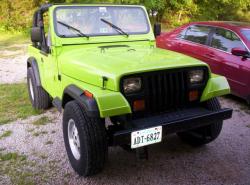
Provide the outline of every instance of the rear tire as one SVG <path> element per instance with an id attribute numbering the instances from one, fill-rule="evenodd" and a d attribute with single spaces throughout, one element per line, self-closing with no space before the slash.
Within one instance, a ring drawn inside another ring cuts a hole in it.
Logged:
<path id="1" fill-rule="evenodd" d="M 27 70 L 27 83 L 29 95 L 29 97 L 33 107 L 36 109 L 47 109 L 51 107 L 51 99 L 49 95 L 41 86 L 37 86 L 35 80 L 35 76 L 32 68 L 30 66 Z"/>
<path id="2" fill-rule="evenodd" d="M 247 103 L 250 107 L 250 94 L 247 99 Z"/>
<path id="3" fill-rule="evenodd" d="M 107 153 L 108 149 L 106 132 L 105 127 L 105 121 L 100 118 L 94 118 L 88 117 L 84 108 L 84 107 L 74 100 L 69 102 L 66 104 L 63 116 L 63 132 L 65 145 L 68 157 L 72 167 L 78 174 L 85 177 L 93 175 L 99 173 L 104 167 L 105 162 L 107 157 Z M 71 133 L 73 127 L 75 127 Z"/>
<path id="4" fill-rule="evenodd" d="M 202 127 L 195 129 L 183 132 L 177 133 L 177 135 L 185 142 L 191 145 L 196 146 L 200 146 L 211 142 L 216 139 L 219 135 L 222 129 L 223 123 L 223 121 L 218 121 L 216 122 L 211 124 L 207 126 Z M 220 110 L 221 108 L 220 104 L 217 98 L 213 98 L 213 99 L 208 100 L 205 105 L 206 108 L 210 110 Z"/>

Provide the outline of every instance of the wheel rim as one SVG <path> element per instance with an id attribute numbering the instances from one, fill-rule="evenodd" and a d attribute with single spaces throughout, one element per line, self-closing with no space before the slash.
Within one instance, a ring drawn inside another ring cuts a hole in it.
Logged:
<path id="1" fill-rule="evenodd" d="M 29 79 L 29 86 L 30 94 L 33 101 L 34 99 L 34 92 L 32 82 L 30 77 Z"/>
<path id="2" fill-rule="evenodd" d="M 68 122 L 68 138 L 71 151 L 76 160 L 79 160 L 80 158 L 80 142 L 79 138 L 78 129 L 76 128 L 75 121 L 72 119 L 71 118 Z"/>

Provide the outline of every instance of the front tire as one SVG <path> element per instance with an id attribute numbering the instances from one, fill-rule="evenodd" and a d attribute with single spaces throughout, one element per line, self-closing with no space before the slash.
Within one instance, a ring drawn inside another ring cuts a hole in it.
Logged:
<path id="1" fill-rule="evenodd" d="M 223 123 L 223 121 L 218 121 L 206 126 L 195 129 L 183 132 L 182 132 L 176 134 L 185 142 L 191 145 L 195 146 L 199 146 L 204 145 L 211 142 L 216 139 L 219 135 L 222 129 Z M 206 102 L 205 106 L 207 109 L 217 111 L 215 110 L 220 110 L 221 108 L 220 104 L 217 98 L 213 98 Z"/>
<path id="2" fill-rule="evenodd" d="M 35 76 L 32 68 L 30 66 L 27 70 L 27 83 L 29 95 L 29 97 L 33 107 L 36 109 L 40 109 L 44 110 L 50 108 L 51 106 L 51 99 L 48 93 L 41 87 L 36 85 L 35 78 Z"/>
<path id="3" fill-rule="evenodd" d="M 107 155 L 108 148 L 107 143 L 107 139 L 104 120 L 100 118 L 94 118 L 88 117 L 85 110 L 83 106 L 76 101 L 71 101 L 66 104 L 64 111 L 63 118 L 63 132 L 65 145 L 68 157 L 72 167 L 78 174 L 85 177 L 90 176 L 96 174 L 101 171 L 104 167 Z"/>

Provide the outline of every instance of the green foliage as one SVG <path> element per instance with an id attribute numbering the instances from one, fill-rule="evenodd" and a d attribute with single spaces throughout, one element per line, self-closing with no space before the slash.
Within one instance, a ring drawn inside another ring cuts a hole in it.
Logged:
<path id="1" fill-rule="evenodd" d="M 34 125 L 38 126 L 45 125 L 49 122 L 51 121 L 47 116 L 43 116 L 33 122 L 31 123 Z"/>
<path id="2" fill-rule="evenodd" d="M 0 3 L 0 13 L 1 11 L 0 20 L 0 24 L 5 30 L 10 31 L 17 29 L 19 30 L 23 30 L 27 29 L 30 25 L 32 18 L 32 16 L 33 12 L 38 4 L 33 2 L 33 0 L 31 4 L 30 0 L 24 0 L 20 1 L 16 0 L 2 0 Z"/>
<path id="3" fill-rule="evenodd" d="M 229 20 L 246 21 L 250 21 L 250 0 L 215 0 L 211 2 L 210 0 L 49 0 L 50 3 L 104 3 L 127 4 L 140 4 L 145 6 L 150 14 L 158 12 L 156 16 L 151 16 L 152 22 L 158 21 L 159 22 L 163 22 L 169 26 L 167 27 L 173 27 L 178 26 L 184 23 L 192 21 L 211 20 Z M 0 0 L 0 29 L 11 31 L 15 30 L 26 31 L 30 29 L 32 18 L 33 12 L 42 4 L 47 0 Z"/>
<path id="4" fill-rule="evenodd" d="M 214 0 L 212 4 L 211 1 L 207 0 L 198 0 L 197 3 L 199 7 L 199 14 L 196 19 L 207 20 L 242 20 L 249 21 L 250 19 L 246 20 L 241 14 L 242 13 L 249 13 L 250 9 L 250 0 L 237 0 L 239 1 L 231 0 Z"/>
<path id="5" fill-rule="evenodd" d="M 169 0 L 171 1 L 167 1 L 166 7 L 167 7 L 164 13 L 163 19 L 163 23 L 164 22 L 170 26 L 168 27 L 175 27 L 183 24 L 184 23 L 191 21 L 193 19 L 193 15 L 197 14 L 199 8 L 197 4 L 192 0 Z"/>

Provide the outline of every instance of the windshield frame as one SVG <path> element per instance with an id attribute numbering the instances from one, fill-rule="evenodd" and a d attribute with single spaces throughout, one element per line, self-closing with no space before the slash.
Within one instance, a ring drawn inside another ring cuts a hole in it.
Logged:
<path id="1" fill-rule="evenodd" d="M 58 10 L 63 9 L 72 9 L 76 8 L 76 9 L 80 7 L 119 7 L 117 8 L 121 7 L 132 8 L 137 8 L 141 9 L 145 17 L 147 29 L 145 32 L 130 32 L 127 34 L 132 35 L 142 35 L 149 34 L 150 32 L 150 25 L 148 16 L 144 9 L 140 6 L 135 6 L 137 5 L 132 6 L 128 5 L 102 5 L 104 6 L 98 5 L 77 5 L 75 6 L 59 6 L 54 9 L 53 14 L 53 21 L 54 31 L 58 37 L 63 38 L 78 38 L 81 36 L 73 35 L 72 35 L 65 37 L 59 34 L 57 28 L 57 21 L 56 14 Z M 121 36 L 121 34 L 117 33 L 114 33 L 110 34 L 87 34 L 87 36 L 92 37 L 109 36 Z"/>

